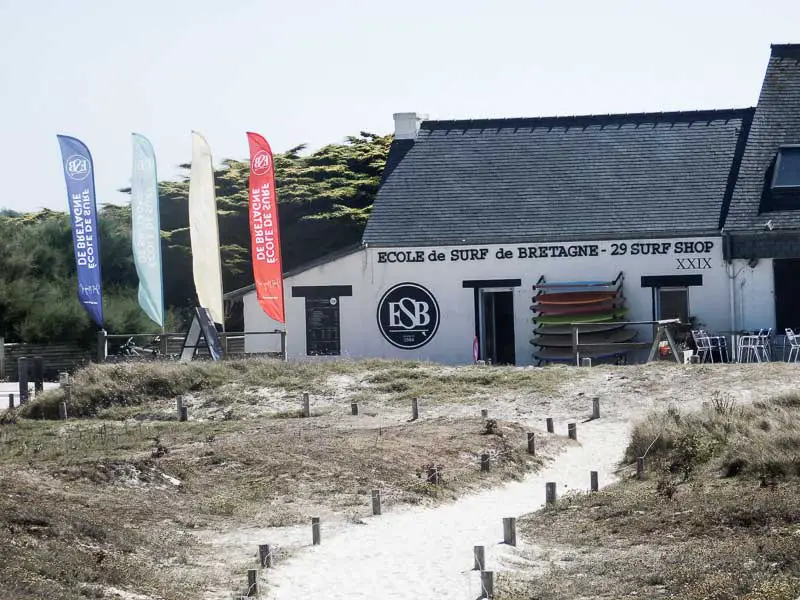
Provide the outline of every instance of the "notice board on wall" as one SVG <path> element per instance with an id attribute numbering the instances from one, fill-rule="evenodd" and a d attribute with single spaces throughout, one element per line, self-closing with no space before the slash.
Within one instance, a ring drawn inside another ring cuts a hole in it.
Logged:
<path id="1" fill-rule="evenodd" d="M 341 348 L 340 339 L 340 326 L 339 299 L 335 297 L 305 297 L 306 325 L 306 354 L 310 356 L 319 356 L 340 355 Z"/>

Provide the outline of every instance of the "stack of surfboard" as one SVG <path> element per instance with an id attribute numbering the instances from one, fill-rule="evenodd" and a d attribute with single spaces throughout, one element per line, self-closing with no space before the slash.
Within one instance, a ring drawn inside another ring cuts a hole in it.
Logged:
<path id="1" fill-rule="evenodd" d="M 611 360 L 629 351 L 617 344 L 633 341 L 637 332 L 627 329 L 624 320 L 627 312 L 622 291 L 622 273 L 613 281 L 579 281 L 548 283 L 541 280 L 533 286 L 534 294 L 531 308 L 535 325 L 534 337 L 531 342 L 534 346 L 534 356 L 541 362 L 575 362 L 575 355 L 573 349 L 573 323 L 578 323 L 580 356 L 592 358 L 596 362 Z"/>

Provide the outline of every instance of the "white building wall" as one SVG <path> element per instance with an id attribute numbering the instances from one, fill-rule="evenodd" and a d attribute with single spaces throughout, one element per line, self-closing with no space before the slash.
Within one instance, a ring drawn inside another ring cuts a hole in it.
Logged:
<path id="1" fill-rule="evenodd" d="M 735 330 L 756 330 L 774 327 L 776 322 L 773 265 L 772 259 L 759 259 L 755 267 L 751 267 L 746 260 L 732 260 L 731 271 L 733 279 L 735 314 Z"/>
<path id="2" fill-rule="evenodd" d="M 243 304 L 245 332 L 254 332 L 245 336 L 245 353 L 276 353 L 281 351 L 281 336 L 277 334 L 265 334 L 257 332 L 285 331 L 284 325 L 268 317 L 261 307 L 257 300 L 255 292 L 243 296 Z"/>
<path id="3" fill-rule="evenodd" d="M 703 275 L 703 285 L 689 288 L 690 313 L 711 330 L 726 330 L 730 328 L 729 282 L 722 254 L 721 238 L 699 238 L 544 244 L 519 244 L 454 247 L 389 249 L 369 248 L 302 272 L 285 280 L 288 358 L 306 359 L 305 299 L 292 296 L 292 288 L 298 286 L 352 286 L 352 297 L 340 297 L 341 356 L 419 359 L 451 364 L 471 363 L 475 324 L 473 290 L 462 286 L 463 280 L 520 279 L 522 284 L 514 290 L 516 364 L 531 364 L 533 360 L 531 340 L 533 329 L 531 306 L 532 287 L 543 274 L 548 282 L 576 280 L 613 280 L 621 270 L 625 278 L 623 287 L 629 320 L 652 320 L 652 289 L 641 287 L 641 276 Z M 387 289 L 404 281 L 425 286 L 439 303 L 441 318 L 438 330 L 428 344 L 413 350 L 404 350 L 391 345 L 380 333 L 377 323 L 378 302 Z M 256 330 L 271 327 L 257 311 L 245 312 L 246 330 Z M 390 251 L 422 260 L 418 262 L 379 262 L 398 257 Z M 562 256 L 577 246 L 585 247 L 591 256 Z M 471 260 L 463 260 L 452 254 L 461 250 L 473 251 Z M 536 248 L 537 258 L 525 258 L 528 247 Z M 643 332 L 643 339 L 650 339 L 647 326 Z M 652 254 L 655 243 L 660 253 Z M 248 314 L 257 321 L 248 322 Z M 430 260 L 437 255 L 444 260 Z M 761 285 L 754 281 L 751 288 Z"/>

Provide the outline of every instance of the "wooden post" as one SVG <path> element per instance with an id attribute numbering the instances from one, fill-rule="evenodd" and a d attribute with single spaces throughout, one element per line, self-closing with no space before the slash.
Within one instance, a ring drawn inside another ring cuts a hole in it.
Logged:
<path id="1" fill-rule="evenodd" d="M 18 375 L 20 398 L 20 406 L 30 399 L 29 393 L 30 394 L 28 386 L 29 380 L 29 359 L 26 357 L 20 357 L 18 360 Z"/>
<path id="2" fill-rule="evenodd" d="M 473 554 L 474 556 L 474 570 L 483 571 L 485 567 L 485 546 L 474 546 Z"/>
<path id="3" fill-rule="evenodd" d="M 597 396 L 592 399 L 592 419 L 600 419 L 600 400 Z"/>
<path id="4" fill-rule="evenodd" d="M 9 393 L 8 398 L 9 409 L 13 409 L 14 407 L 14 393 Z"/>
<path id="5" fill-rule="evenodd" d="M 547 418 L 546 421 L 547 433 L 554 433 L 554 423 L 552 418 Z"/>
<path id="6" fill-rule="evenodd" d="M 181 410 L 183 406 L 183 401 L 181 397 L 176 398 L 176 409 L 179 420 L 180 420 L 181 414 Z"/>
<path id="7" fill-rule="evenodd" d="M 503 518 L 503 527 L 504 543 L 512 546 L 516 546 L 516 518 L 512 517 Z"/>
<path id="8" fill-rule="evenodd" d="M 556 482 L 546 482 L 546 505 L 551 505 L 555 504 L 556 500 Z"/>
<path id="9" fill-rule="evenodd" d="M 437 485 L 441 482 L 441 477 L 440 468 L 437 464 L 427 468 L 427 482 L 432 484 Z"/>
<path id="10" fill-rule="evenodd" d="M 535 455 L 535 434 L 532 432 L 527 432 L 527 450 L 528 454 Z"/>
<path id="11" fill-rule="evenodd" d="M 379 489 L 373 489 L 371 493 L 372 501 L 372 507 L 373 515 L 382 515 L 381 506 L 381 495 Z"/>
<path id="12" fill-rule="evenodd" d="M 258 591 L 257 576 L 258 572 L 257 569 L 249 569 L 247 573 L 248 583 L 248 590 L 247 597 L 258 597 Z"/>
<path id="13" fill-rule="evenodd" d="M 312 541 L 313 545 L 319 545 L 321 541 L 320 528 L 320 517 L 312 517 Z"/>
<path id="14" fill-rule="evenodd" d="M 181 405 L 179 408 L 179 420 L 180 422 L 184 422 L 188 421 L 188 407 Z"/>
<path id="15" fill-rule="evenodd" d="M 598 471 L 590 471 L 590 488 L 592 492 L 596 492 L 599 490 Z"/>
<path id="16" fill-rule="evenodd" d="M 569 423 L 568 426 L 568 435 L 569 439 L 576 440 L 577 440 L 577 424 L 575 423 Z"/>
<path id="17" fill-rule="evenodd" d="M 490 455 L 484 452 L 481 456 L 480 460 L 481 472 L 490 472 Z"/>
<path id="18" fill-rule="evenodd" d="M 636 479 L 640 480 L 644 479 L 644 457 L 637 457 L 636 462 Z"/>
<path id="19" fill-rule="evenodd" d="M 271 551 L 270 545 L 266 544 L 261 544 L 263 545 L 259 545 L 259 561 L 262 568 L 272 568 L 273 564 L 273 559 Z"/>
<path id="20" fill-rule="evenodd" d="M 310 417 L 310 401 L 308 393 L 303 393 L 302 416 L 305 417 Z"/>
<path id="21" fill-rule="evenodd" d="M 580 366 L 579 340 L 579 328 L 574 325 L 572 335 L 572 347 L 573 355 L 575 358 L 575 362 L 576 366 Z"/>
<path id="22" fill-rule="evenodd" d="M 412 398 L 412 420 L 417 420 L 419 417 L 418 403 L 418 399 L 416 398 Z"/>
<path id="23" fill-rule="evenodd" d="M 494 598 L 493 583 L 493 571 L 481 571 L 481 594 L 480 598 L 487 598 L 491 599 Z"/>
<path id="24" fill-rule="evenodd" d="M 358 402 L 352 402 L 351 405 L 351 415 L 354 416 L 358 416 L 359 412 Z"/>
<path id="25" fill-rule="evenodd" d="M 102 328 L 97 335 L 97 362 L 101 363 L 105 362 L 107 355 L 107 332 Z"/>
<path id="26" fill-rule="evenodd" d="M 66 402 L 60 402 L 59 405 L 59 418 L 62 420 L 67 420 L 67 407 Z"/>
<path id="27" fill-rule="evenodd" d="M 592 359 L 589 357 L 585 357 L 581 358 L 581 366 L 584 367 L 591 367 L 592 365 Z"/>
<path id="28" fill-rule="evenodd" d="M 33 356 L 33 369 L 34 389 L 37 394 L 44 390 L 44 364 L 43 357 L 39 356 Z"/>
<path id="29" fill-rule="evenodd" d="M 488 418 L 488 409 L 481 409 L 481 417 L 485 419 L 486 418 Z"/>
<path id="30" fill-rule="evenodd" d="M 287 361 L 286 344 L 286 332 L 284 331 L 280 331 L 281 353 L 281 357 L 283 361 Z"/>

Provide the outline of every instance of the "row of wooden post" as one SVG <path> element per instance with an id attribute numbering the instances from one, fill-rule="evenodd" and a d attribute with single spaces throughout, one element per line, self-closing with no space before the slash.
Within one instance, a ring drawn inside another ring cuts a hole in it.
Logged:
<path id="1" fill-rule="evenodd" d="M 493 571 L 485 571 L 485 548 L 481 546 L 474 546 L 474 569 L 481 572 L 481 598 L 494 598 L 493 582 L 494 584 Z M 516 546 L 516 517 L 503 518 L 503 538 L 505 544 Z M 273 557 L 270 545 L 262 543 L 259 547 L 259 563 L 262 568 L 273 568 Z M 257 569 L 249 569 L 248 574 L 248 598 L 258 595 Z M 371 492 L 372 511 L 373 515 L 382 515 L 381 491 L 374 488 Z M 428 483 L 437 484 L 441 482 L 441 467 L 435 464 L 428 467 L 426 475 Z M 319 517 L 312 517 L 312 545 L 321 544 L 321 526 Z M 556 482 L 546 482 L 546 506 L 553 506 L 556 501 Z M 480 459 L 480 468 L 482 472 L 490 471 L 491 460 L 489 453 L 482 453 Z M 301 412 L 302 417 L 310 417 L 310 399 L 308 393 L 304 393 Z M 535 455 L 535 433 L 527 432 L 527 450 L 530 455 Z M 590 485 L 593 492 L 599 490 L 598 471 L 590 471 Z M 568 423 L 568 435 L 570 439 L 577 440 L 577 423 Z M 412 401 L 412 420 L 416 420 L 420 417 L 418 401 L 415 397 Z M 600 417 L 599 398 L 593 398 L 593 411 L 592 418 L 596 419 Z M 178 403 L 179 420 L 187 420 L 186 408 L 179 398 Z M 546 418 L 547 433 L 554 433 L 554 422 L 552 418 Z M 351 405 L 351 413 L 354 417 L 359 415 L 358 403 L 354 402 Z M 481 418 L 488 418 L 488 409 L 481 409 Z"/>
<path id="2" fill-rule="evenodd" d="M 311 416 L 310 405 L 310 398 L 308 393 L 303 393 L 301 411 L 301 415 L 306 418 Z M 411 403 L 411 420 L 419 420 L 419 403 L 417 398 L 412 398 Z M 600 405 L 599 398 L 592 398 L 593 405 L 592 410 L 592 420 L 600 418 Z M 351 416 L 359 416 L 359 406 L 357 402 L 351 402 Z M 554 423 L 552 418 L 546 418 L 547 433 L 554 433 Z M 481 418 L 488 418 L 488 409 L 481 409 Z M 570 426 L 575 426 L 575 424 L 570 424 Z"/>

